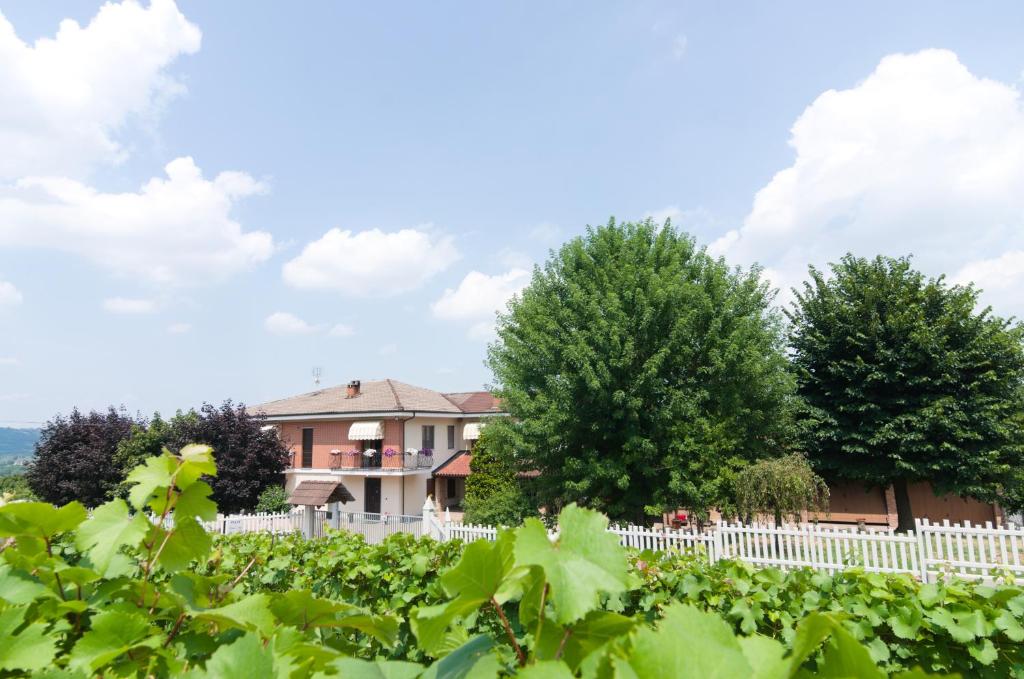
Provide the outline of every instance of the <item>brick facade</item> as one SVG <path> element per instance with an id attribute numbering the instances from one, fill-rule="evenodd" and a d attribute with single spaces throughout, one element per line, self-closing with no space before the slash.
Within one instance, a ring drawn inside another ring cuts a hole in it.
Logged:
<path id="1" fill-rule="evenodd" d="M 363 442 L 350 440 L 347 435 L 354 420 L 329 421 L 325 420 L 285 422 L 277 425 L 282 439 L 288 446 L 292 454 L 292 467 L 302 468 L 302 429 L 313 428 L 313 442 L 312 469 L 331 469 L 332 465 L 344 468 L 357 468 L 361 466 L 359 456 L 348 454 L 352 451 L 361 450 Z M 393 419 L 383 420 L 383 438 L 382 449 L 378 452 L 391 448 L 400 453 L 402 449 L 403 420 Z M 401 468 L 401 455 L 390 457 L 382 457 L 382 466 L 386 468 Z M 342 451 L 337 460 L 332 460 L 331 450 Z"/>

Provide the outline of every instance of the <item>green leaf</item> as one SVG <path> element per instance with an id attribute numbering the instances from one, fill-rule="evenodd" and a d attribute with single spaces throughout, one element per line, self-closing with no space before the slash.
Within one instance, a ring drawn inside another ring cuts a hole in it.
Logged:
<path id="1" fill-rule="evenodd" d="M 559 538 L 553 543 L 548 537 L 546 527 L 538 520 L 529 518 L 517 532 L 515 554 L 517 564 L 541 566 L 550 587 L 549 599 L 554 607 L 557 621 L 564 625 L 573 622 L 599 607 L 601 592 L 615 593 L 627 590 L 629 581 L 626 555 L 616 535 L 607 532 L 608 520 L 601 514 L 572 504 L 564 509 L 559 517 Z"/>
<path id="2" fill-rule="evenodd" d="M 878 669 L 866 648 L 839 624 L 835 624 L 832 629 L 830 642 L 826 645 L 822 663 L 816 676 L 834 678 L 885 679 L 885 674 Z"/>
<path id="3" fill-rule="evenodd" d="M 217 504 L 208 498 L 212 493 L 212 489 L 207 483 L 200 481 L 192 484 L 179 494 L 174 507 L 174 516 L 176 521 L 182 517 L 197 518 L 209 521 L 215 519 L 217 514 Z"/>
<path id="4" fill-rule="evenodd" d="M 258 631 L 264 637 L 269 637 L 277 623 L 269 607 L 270 597 L 266 594 L 261 593 L 247 596 L 232 603 L 220 607 L 194 612 L 194 619 L 201 622 L 210 622 L 216 624 L 220 629 L 235 628 Z"/>
<path id="5" fill-rule="evenodd" d="M 635 633 L 628 661 L 632 669 L 640 679 L 666 679 L 670 677 L 682 679 L 721 679 L 753 676 L 753 670 L 729 625 L 717 614 L 701 611 L 689 605 L 673 604 L 665 609 L 665 613 L 656 630 L 646 627 L 639 628 Z M 764 645 L 759 651 L 766 651 Z"/>
<path id="6" fill-rule="evenodd" d="M 24 627 L 15 635 L 15 630 L 21 625 L 27 609 L 22 607 L 13 607 L 0 611 L 0 670 L 16 670 L 31 671 L 40 670 L 50 664 L 56 654 L 56 638 L 47 634 L 46 625 L 34 622 Z"/>
<path id="7" fill-rule="evenodd" d="M 156 645 L 163 639 L 158 630 L 151 626 L 143 616 L 117 611 L 105 611 L 92 616 L 91 627 L 77 642 L 71 652 L 70 664 L 72 668 L 95 672 L 128 651 L 139 646 Z"/>
<path id="8" fill-rule="evenodd" d="M 282 678 L 289 676 L 275 661 L 273 651 L 262 644 L 258 636 L 248 632 L 229 645 L 220 646 L 206 662 L 205 671 L 192 675 L 198 677 L 209 677 L 209 679 L 249 679 L 277 677 Z"/>
<path id="9" fill-rule="evenodd" d="M 131 485 L 129 492 L 129 500 L 134 509 L 142 511 L 151 500 L 160 500 L 153 503 L 160 508 L 153 510 L 158 514 L 162 514 L 165 504 L 167 490 L 171 487 L 177 466 L 176 459 L 165 450 L 164 454 L 147 458 L 143 464 L 136 467 L 127 475 L 126 482 Z M 157 495 L 165 496 L 157 498 Z"/>
<path id="10" fill-rule="evenodd" d="M 217 472 L 214 460 L 213 450 L 210 446 L 202 444 L 191 444 L 183 447 L 177 454 L 181 461 L 181 465 L 177 472 L 176 481 L 178 487 L 182 490 L 186 490 L 202 476 L 215 476 Z"/>
<path id="11" fill-rule="evenodd" d="M 751 679 L 782 679 L 790 676 L 790 660 L 784 657 L 786 649 L 776 640 L 760 635 L 751 636 L 738 638 L 738 642 L 743 653 L 752 670 Z"/>
<path id="12" fill-rule="evenodd" d="M 25 572 L 5 565 L 0 567 L 0 599 L 15 605 L 28 604 L 38 598 L 46 597 L 51 598 L 58 595 Z"/>
<path id="13" fill-rule="evenodd" d="M 350 604 L 319 598 L 304 590 L 293 590 L 274 597 L 269 608 L 281 623 L 293 626 L 303 631 L 320 627 L 348 628 L 355 629 L 374 637 L 386 646 L 392 646 L 397 638 L 398 621 L 389 616 L 365 614 L 362 610 Z"/>
<path id="14" fill-rule="evenodd" d="M 573 679 L 574 675 L 567 665 L 559 661 L 542 661 L 522 669 L 515 675 L 520 679 Z"/>
<path id="15" fill-rule="evenodd" d="M 73 529 L 88 517 L 85 508 L 78 502 L 72 502 L 59 508 L 47 503 L 35 502 L 14 502 L 0 506 L 0 537 L 32 537 L 47 540 L 59 534 Z"/>
<path id="16" fill-rule="evenodd" d="M 423 676 L 430 679 L 493 679 L 498 677 L 502 666 L 493 652 L 493 641 L 487 636 L 479 635 L 471 639 L 454 651 L 435 663 L 425 672 Z"/>
<path id="17" fill-rule="evenodd" d="M 332 662 L 331 666 L 339 670 L 340 676 L 346 679 L 414 679 L 420 676 L 424 669 L 421 665 L 415 663 L 398 661 L 369 661 L 356 658 L 342 658 Z"/>
<path id="18" fill-rule="evenodd" d="M 609 642 L 628 634 L 637 624 L 635 620 L 616 613 L 605 611 L 592 611 L 585 618 L 574 625 L 564 645 L 563 658 L 570 668 L 575 670 L 589 654 L 597 650 Z"/>
<path id="19" fill-rule="evenodd" d="M 165 571 L 172 572 L 183 570 L 194 560 L 204 557 L 209 551 L 212 544 L 212 539 L 205 529 L 194 519 L 187 517 L 175 517 L 174 526 L 168 539 L 157 557 L 157 561 Z M 153 532 L 160 537 L 155 538 L 155 544 L 161 544 L 165 530 L 154 525 Z"/>
<path id="20" fill-rule="evenodd" d="M 94 510 L 92 515 L 78 530 L 76 540 L 77 547 L 87 553 L 92 564 L 101 573 L 106 573 L 114 556 L 123 547 L 139 547 L 152 526 L 140 512 L 130 516 L 128 507 L 124 500 L 118 498 L 102 505 Z"/>
<path id="21" fill-rule="evenodd" d="M 970 655 L 983 665 L 991 665 L 998 657 L 998 653 L 990 639 L 980 639 L 976 642 L 968 646 L 968 651 Z"/>
<path id="22" fill-rule="evenodd" d="M 1009 610 L 1003 610 L 994 621 L 995 626 L 1002 631 L 1011 641 L 1018 642 L 1024 641 L 1024 628 Z M 0 592 L 4 592 L 1 584 L 0 586 Z"/>

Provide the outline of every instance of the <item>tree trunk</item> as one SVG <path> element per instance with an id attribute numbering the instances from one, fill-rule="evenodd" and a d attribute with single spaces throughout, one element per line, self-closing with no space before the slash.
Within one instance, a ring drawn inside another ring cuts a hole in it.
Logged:
<path id="1" fill-rule="evenodd" d="M 914 530 L 915 526 L 908 489 L 908 483 L 906 478 L 901 478 L 894 481 L 893 483 L 898 519 L 897 531 L 901 533 L 906 533 Z"/>

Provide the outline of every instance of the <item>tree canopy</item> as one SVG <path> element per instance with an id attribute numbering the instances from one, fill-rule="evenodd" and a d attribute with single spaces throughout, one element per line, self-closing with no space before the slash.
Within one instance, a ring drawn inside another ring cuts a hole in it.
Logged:
<path id="1" fill-rule="evenodd" d="M 25 476 L 33 492 L 41 499 L 58 505 L 78 501 L 89 507 L 97 506 L 107 499 L 124 477 L 124 473 L 114 461 L 119 442 L 127 438 L 133 427 L 140 423 L 140 418 L 133 418 L 122 408 L 117 410 L 112 406 L 105 412 L 90 411 L 87 415 L 74 408 L 68 416 L 58 415 L 44 425 L 32 460 L 27 468 Z"/>
<path id="2" fill-rule="evenodd" d="M 828 509 L 829 489 L 824 480 L 814 472 L 805 456 L 798 452 L 776 458 L 766 458 L 750 465 L 738 474 L 736 482 L 736 499 L 739 512 L 745 515 L 771 514 L 777 527 L 781 525 L 786 518 L 798 519 L 801 511 L 808 510 L 823 512 Z"/>
<path id="3" fill-rule="evenodd" d="M 509 441 L 522 467 L 542 472 L 536 483 L 540 500 L 553 511 L 574 501 L 622 518 L 636 519 L 682 505 L 699 513 L 730 498 L 733 474 L 749 460 L 784 449 L 793 383 L 785 362 L 781 317 L 771 310 L 772 294 L 756 268 L 743 272 L 714 259 L 666 222 L 663 228 L 650 221 L 618 224 L 613 220 L 567 243 L 533 274 L 532 282 L 498 319 L 498 340 L 490 347 L 488 362 L 495 376 L 497 393 L 511 416 Z"/>
<path id="4" fill-rule="evenodd" d="M 994 316 L 988 308 L 978 308 L 978 290 L 971 286 L 948 285 L 942 277 L 930 279 L 912 268 L 909 259 L 880 257 L 870 260 L 849 255 L 831 267 L 831 277 L 814 268 L 788 314 L 792 324 L 791 345 L 803 407 L 800 419 L 801 443 L 815 465 L 826 477 L 850 479 L 882 486 L 894 484 L 901 529 L 914 527 L 906 483 L 927 479 L 939 490 L 993 501 L 1014 491 L 1005 484 L 1021 466 L 1024 440 L 1021 423 L 1024 356 L 1021 325 Z"/>

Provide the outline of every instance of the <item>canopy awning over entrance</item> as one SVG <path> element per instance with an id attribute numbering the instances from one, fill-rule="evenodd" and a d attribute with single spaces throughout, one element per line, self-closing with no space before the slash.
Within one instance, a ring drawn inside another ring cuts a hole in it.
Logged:
<path id="1" fill-rule="evenodd" d="M 476 440 L 480 438 L 480 434 L 484 424 L 480 422 L 466 423 L 463 430 L 463 438 L 466 440 Z"/>
<path id="2" fill-rule="evenodd" d="M 293 491 L 287 502 L 293 505 L 319 506 L 335 502 L 346 503 L 355 499 L 348 489 L 340 482 L 329 481 L 301 481 Z"/>
<path id="3" fill-rule="evenodd" d="M 351 424 L 348 436 L 349 440 L 379 440 L 383 439 L 383 422 L 379 421 L 358 421 Z"/>

